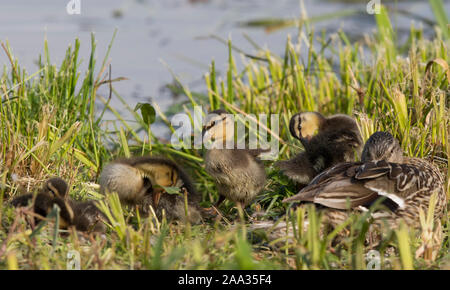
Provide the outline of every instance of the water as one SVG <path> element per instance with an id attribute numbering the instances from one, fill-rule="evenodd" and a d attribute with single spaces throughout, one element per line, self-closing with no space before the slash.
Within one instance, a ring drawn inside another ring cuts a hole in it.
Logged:
<path id="1" fill-rule="evenodd" d="M 225 44 L 207 37 L 213 34 L 225 38 L 231 37 L 234 44 L 248 53 L 254 53 L 256 49 L 243 37 L 244 33 L 250 36 L 255 42 L 280 54 L 283 53 L 287 34 L 296 35 L 295 27 L 268 34 L 262 29 L 237 26 L 239 22 L 268 17 L 283 18 L 294 18 L 300 15 L 300 0 L 172 0 L 81 0 L 81 15 L 69 15 L 66 11 L 66 5 L 70 0 L 42 0 L 38 1 L 20 0 L 11 1 L 0 0 L 0 41 L 9 41 L 15 55 L 31 74 L 37 70 L 36 61 L 39 54 L 43 53 L 44 38 L 48 39 L 52 63 L 59 65 L 69 44 L 73 44 L 75 37 L 81 38 L 82 70 L 87 65 L 90 49 L 90 33 L 95 32 L 97 43 L 97 56 L 99 66 L 115 28 L 119 30 L 110 55 L 113 78 L 123 76 L 129 79 L 113 85 L 132 107 L 138 102 L 155 101 L 164 109 L 176 101 L 163 87 L 173 79 L 166 65 L 180 77 L 181 81 L 193 90 L 204 91 L 203 77 L 212 59 L 216 61 L 219 72 L 225 72 L 228 52 Z M 373 16 L 367 14 L 337 19 L 332 19 L 315 24 L 316 31 L 324 29 L 330 34 L 341 28 L 355 38 L 376 29 Z M 337 1 L 304 0 L 304 5 L 309 16 L 320 15 L 346 9 L 365 9 L 367 1 L 360 1 L 355 4 Z M 398 7 L 434 20 L 428 1 L 399 1 Z M 408 31 L 412 20 L 404 16 L 397 15 L 394 20 L 398 32 Z M 127 117 L 128 115 L 117 100 L 113 99 L 112 105 Z M 0 63 L 9 66 L 9 61 L 2 50 L 0 56 Z M 450 1 L 444 1 L 447 12 L 450 11 Z M 101 90 L 100 94 L 107 95 L 107 90 Z M 111 114 L 106 118 L 114 118 Z"/>

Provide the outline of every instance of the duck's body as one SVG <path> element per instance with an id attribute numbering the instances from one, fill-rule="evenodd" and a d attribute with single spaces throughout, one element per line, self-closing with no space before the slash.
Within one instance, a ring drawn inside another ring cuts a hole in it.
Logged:
<path id="1" fill-rule="evenodd" d="M 205 157 L 205 169 L 215 180 L 219 195 L 232 201 L 237 203 L 241 203 L 244 207 L 252 201 L 264 187 L 266 175 L 262 162 L 256 158 L 262 152 L 259 150 L 230 149 L 211 149 L 206 152 Z"/>
<path id="2" fill-rule="evenodd" d="M 217 110 L 210 113 L 207 118 L 203 131 L 204 138 L 207 133 L 207 140 L 213 140 L 211 148 L 206 151 L 205 158 L 205 170 L 213 177 L 219 193 L 219 200 L 216 207 L 226 198 L 244 207 L 250 203 L 259 193 L 263 189 L 266 179 L 266 175 L 263 163 L 258 158 L 259 155 L 269 150 L 257 149 L 239 149 L 235 146 L 231 148 L 227 148 L 227 140 L 234 140 L 234 123 L 229 114 L 224 110 Z M 227 132 L 233 132 L 233 134 L 227 135 Z"/>
<path id="3" fill-rule="evenodd" d="M 105 218 L 103 214 L 95 205 L 92 201 L 84 202 L 79 202 L 71 200 L 68 195 L 68 187 L 66 182 L 60 178 L 54 177 L 46 181 L 43 187 L 36 195 L 32 194 L 25 194 L 14 199 L 11 203 L 14 207 L 23 207 L 27 206 L 31 203 L 33 203 L 33 212 L 40 216 L 35 218 L 35 223 L 38 223 L 41 219 L 46 217 L 52 210 L 55 204 L 60 208 L 60 229 L 67 229 L 73 225 L 78 231 L 86 231 L 103 232 L 105 227 L 101 219 Z"/>
<path id="4" fill-rule="evenodd" d="M 278 161 L 275 165 L 280 168 L 283 173 L 291 179 L 300 184 L 306 185 L 316 176 L 323 171 L 341 162 L 350 162 L 355 160 L 355 157 L 360 155 L 363 143 L 358 127 L 354 119 L 346 115 L 339 114 L 331 116 L 327 118 L 316 112 L 305 112 L 294 115 L 290 121 L 290 131 L 293 137 L 299 139 L 304 147 L 305 151 L 288 160 Z"/>
<path id="5" fill-rule="evenodd" d="M 383 198 L 384 209 L 374 212 L 371 217 L 380 225 L 386 220 L 390 227 L 396 227 L 401 219 L 410 226 L 419 226 L 419 211 L 420 207 L 425 213 L 428 209 L 432 194 L 437 194 L 437 200 L 435 212 L 435 218 L 442 217 L 446 204 L 446 196 L 444 188 L 444 180 L 439 170 L 432 164 L 422 159 L 403 157 L 397 141 L 387 132 L 377 132 L 370 137 L 363 151 L 362 162 L 351 163 L 341 163 L 327 170 L 316 177 L 308 186 L 304 188 L 295 196 L 285 199 L 284 202 L 311 202 L 327 208 L 325 216 L 332 225 L 337 225 L 348 217 L 348 210 L 360 211 L 368 208 L 379 199 Z"/>
<path id="6" fill-rule="evenodd" d="M 189 176 L 174 162 L 168 159 L 161 157 L 148 157 L 136 157 L 117 160 L 105 166 L 105 167 L 99 178 L 102 193 L 113 192 L 117 192 L 121 201 L 126 204 L 139 206 L 145 215 L 149 215 L 149 206 L 152 206 L 158 216 L 161 217 L 164 209 L 167 219 L 177 219 L 181 220 L 185 219 L 184 198 L 176 194 L 169 194 L 165 192 L 163 187 L 179 187 L 182 191 L 186 191 L 188 196 L 188 208 L 189 220 L 194 223 L 201 222 L 201 214 L 199 204 L 200 196 L 195 189 Z"/>

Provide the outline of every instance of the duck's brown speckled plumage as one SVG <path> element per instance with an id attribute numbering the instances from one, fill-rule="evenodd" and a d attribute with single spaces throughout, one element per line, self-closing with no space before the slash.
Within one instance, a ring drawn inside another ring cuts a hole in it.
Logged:
<path id="1" fill-rule="evenodd" d="M 429 206 L 430 197 L 435 193 L 437 194 L 437 202 L 435 212 L 435 218 L 442 218 L 446 204 L 446 196 L 444 188 L 444 179 L 439 170 L 433 165 L 424 159 L 402 157 L 398 152 L 399 147 L 396 140 L 392 141 L 386 132 L 376 132 L 366 145 L 374 155 L 362 154 L 365 162 L 347 163 L 341 163 L 327 170 L 319 175 L 306 187 L 296 195 L 283 201 L 287 202 L 306 201 L 321 205 L 329 209 L 331 215 L 328 219 L 330 223 L 336 225 L 346 218 L 348 214 L 347 209 L 360 210 L 368 207 L 380 198 L 384 198 L 384 203 L 387 209 L 375 212 L 372 216 L 380 225 L 382 220 L 388 222 L 391 227 L 396 227 L 401 220 L 412 226 L 419 226 L 419 209 L 426 211 Z M 387 153 L 392 153 L 387 160 L 383 159 Z M 385 150 L 378 150 L 384 145 Z M 389 141 L 394 145 L 389 147 Z M 367 161 L 371 159 L 379 160 Z M 388 162 L 394 160 L 398 162 Z"/>

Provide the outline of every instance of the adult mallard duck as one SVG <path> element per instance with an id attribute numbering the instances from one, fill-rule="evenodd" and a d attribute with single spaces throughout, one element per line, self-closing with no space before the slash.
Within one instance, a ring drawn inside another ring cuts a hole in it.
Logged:
<path id="1" fill-rule="evenodd" d="M 202 220 L 201 209 L 199 206 L 200 196 L 195 189 L 190 178 L 184 170 L 174 162 L 164 157 L 155 157 L 145 156 L 143 157 L 122 158 L 106 165 L 100 176 L 99 181 L 102 193 L 117 192 L 122 203 L 130 205 L 136 205 L 140 207 L 144 215 L 148 215 L 149 206 L 152 206 L 158 217 L 162 217 L 162 211 L 164 210 L 168 219 L 174 219 L 183 220 L 185 217 L 184 198 L 176 194 L 168 194 L 163 187 L 179 187 L 182 192 L 186 191 L 188 195 L 188 214 L 190 222 L 197 223 Z"/>
<path id="2" fill-rule="evenodd" d="M 234 118 L 226 111 L 221 109 L 210 112 L 207 117 L 203 130 L 203 141 L 213 141 L 209 149 L 207 149 L 205 156 L 205 171 L 214 178 L 219 194 L 219 198 L 216 207 L 226 198 L 234 202 L 243 208 L 253 200 L 264 187 L 266 179 L 266 174 L 263 163 L 257 157 L 268 150 L 260 149 L 238 149 L 235 145 L 231 148 L 227 148 L 227 141 L 234 141 Z M 233 132 L 228 135 L 227 132 Z"/>
<path id="3" fill-rule="evenodd" d="M 37 223 L 49 214 L 55 204 L 60 208 L 60 229 L 67 229 L 73 225 L 77 230 L 87 232 L 85 231 L 103 232 L 105 228 L 104 224 L 101 220 L 105 218 L 103 214 L 95 205 L 92 201 L 80 202 L 71 200 L 68 194 L 68 185 L 64 180 L 58 177 L 54 177 L 47 180 L 41 190 L 36 194 L 29 193 L 16 198 L 10 203 L 15 207 L 23 207 L 28 206 L 31 202 L 33 205 L 33 212 L 40 216 L 35 218 L 35 223 Z"/>
<path id="4" fill-rule="evenodd" d="M 318 112 L 303 112 L 295 114 L 291 119 L 289 127 L 291 135 L 301 141 L 305 150 L 291 159 L 276 162 L 275 165 L 287 176 L 291 179 L 300 184 L 306 185 L 316 176 L 324 170 L 342 162 L 350 162 L 355 161 L 355 157 L 360 155 L 363 143 L 358 127 L 354 119 L 346 115 L 338 114 L 326 118 Z"/>
<path id="5" fill-rule="evenodd" d="M 419 209 L 426 211 L 429 206 L 430 198 L 433 194 L 437 193 L 437 201 L 435 211 L 435 219 L 441 218 L 447 203 L 444 187 L 444 178 L 436 167 L 423 159 L 404 157 L 398 141 L 389 132 L 376 132 L 368 139 L 363 150 L 361 162 L 351 163 L 341 163 L 327 170 L 319 175 L 306 187 L 301 190 L 298 194 L 284 200 L 284 202 L 311 202 L 327 208 L 325 216 L 332 225 L 337 225 L 347 218 L 349 209 L 358 211 L 365 210 L 377 200 L 383 198 L 384 209 L 374 212 L 372 216 L 378 224 L 382 224 L 386 220 L 390 227 L 396 227 L 401 219 L 410 226 L 416 227 L 420 225 L 419 216 Z"/>

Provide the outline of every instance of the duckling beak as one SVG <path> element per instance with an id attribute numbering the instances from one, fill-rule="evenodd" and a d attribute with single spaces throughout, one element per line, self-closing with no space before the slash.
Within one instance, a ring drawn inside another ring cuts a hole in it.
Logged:
<path id="1" fill-rule="evenodd" d="M 202 129 L 202 137 L 204 137 L 204 136 L 207 131 L 207 130 L 204 126 Z"/>
<path id="2" fill-rule="evenodd" d="M 153 204 L 155 209 L 157 208 L 161 197 L 161 195 L 164 190 L 163 188 L 158 188 L 156 189 L 155 189 L 152 196 L 153 198 Z"/>

